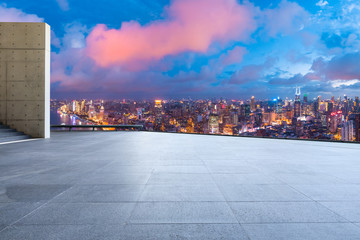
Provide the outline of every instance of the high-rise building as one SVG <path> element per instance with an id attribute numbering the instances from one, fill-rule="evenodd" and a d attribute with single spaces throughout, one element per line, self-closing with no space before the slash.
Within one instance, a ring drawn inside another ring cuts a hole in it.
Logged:
<path id="1" fill-rule="evenodd" d="M 294 112 L 294 117 L 298 118 L 299 117 L 301 116 L 301 106 L 300 97 L 301 93 L 300 91 L 300 87 L 298 87 L 297 86 L 295 95 Z"/>
<path id="2" fill-rule="evenodd" d="M 75 101 L 75 111 L 74 112 L 78 114 L 82 111 L 81 110 L 80 105 L 78 101 Z"/>
<path id="3" fill-rule="evenodd" d="M 85 111 L 85 100 L 82 100 L 80 110 L 83 114 Z"/>
<path id="4" fill-rule="evenodd" d="M 232 110 L 230 115 L 231 123 L 231 124 L 236 125 L 238 124 L 238 116 L 237 112 L 233 110 L 233 112 Z"/>
<path id="5" fill-rule="evenodd" d="M 338 117 L 336 115 L 332 115 L 330 119 L 330 129 L 331 133 L 336 133 L 337 131 L 338 121 Z"/>
<path id="6" fill-rule="evenodd" d="M 359 96 L 355 97 L 355 113 L 359 113 L 360 111 L 359 97 L 357 97 Z"/>
<path id="7" fill-rule="evenodd" d="M 353 141 L 354 139 L 354 124 L 352 120 L 350 121 L 344 122 L 341 129 L 341 140 L 344 141 Z"/>
<path id="8" fill-rule="evenodd" d="M 241 118 L 248 118 L 250 116 L 251 110 L 250 110 L 251 108 L 249 104 L 244 104 L 240 106 L 240 114 Z"/>
<path id="9" fill-rule="evenodd" d="M 307 110 L 308 104 L 308 98 L 306 93 L 305 92 L 303 99 L 303 111 L 306 116 L 308 114 Z"/>
<path id="10" fill-rule="evenodd" d="M 212 134 L 219 134 L 219 117 L 218 115 L 210 114 L 209 117 L 208 125 L 209 133 Z"/>
<path id="11" fill-rule="evenodd" d="M 360 114 L 356 114 L 354 123 L 355 125 L 355 141 L 360 141 Z"/>
<path id="12" fill-rule="evenodd" d="M 78 101 L 74 100 L 71 102 L 71 107 L 70 108 L 72 112 L 76 112 L 76 102 Z"/>
<path id="13" fill-rule="evenodd" d="M 277 98 L 276 107 L 276 111 L 277 117 L 280 121 L 282 119 L 283 113 L 283 101 L 279 98 Z"/>
<path id="14" fill-rule="evenodd" d="M 333 102 L 328 102 L 327 111 L 331 113 L 332 112 L 334 111 Z"/>
<path id="15" fill-rule="evenodd" d="M 99 114 L 98 117 L 99 121 L 103 121 L 104 119 L 104 108 L 103 104 L 100 108 Z"/>
<path id="16" fill-rule="evenodd" d="M 348 99 L 346 95 L 344 95 L 344 99 L 342 111 L 346 117 L 347 114 L 348 116 L 349 108 L 349 104 Z"/>
<path id="17" fill-rule="evenodd" d="M 93 118 L 94 118 L 95 114 L 95 109 L 93 105 L 92 106 L 92 101 L 89 106 L 89 110 L 88 115 L 90 119 Z"/>
<path id="18" fill-rule="evenodd" d="M 354 135 L 355 141 L 360 141 L 360 113 L 355 113 L 357 114 L 350 114 L 348 120 L 352 120 L 354 125 L 353 130 L 354 128 Z"/>
<path id="19" fill-rule="evenodd" d="M 143 108 L 136 108 L 137 115 L 137 119 L 140 120 L 142 120 L 143 114 L 142 115 L 143 111 Z"/>
<path id="20" fill-rule="evenodd" d="M 252 95 L 250 105 L 250 110 L 253 112 L 256 110 L 255 99 L 254 95 L 253 97 Z"/>
<path id="21" fill-rule="evenodd" d="M 254 112 L 256 109 L 255 101 L 255 97 L 253 96 L 252 95 L 250 102 L 250 108 L 251 112 Z"/>
<path id="22" fill-rule="evenodd" d="M 159 130 L 161 126 L 162 122 L 162 101 L 160 100 L 155 100 L 154 113 L 155 111 L 155 124 L 156 130 Z"/>

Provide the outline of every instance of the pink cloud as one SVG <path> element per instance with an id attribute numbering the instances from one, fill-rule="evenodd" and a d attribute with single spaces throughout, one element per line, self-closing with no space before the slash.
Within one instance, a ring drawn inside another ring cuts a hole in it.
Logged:
<path id="1" fill-rule="evenodd" d="M 234 49 L 230 50 L 225 54 L 227 55 L 223 54 L 224 58 L 222 62 L 225 65 L 229 65 L 237 63 L 239 63 L 243 60 L 243 56 L 248 52 L 245 47 L 236 46 Z"/>
<path id="2" fill-rule="evenodd" d="M 0 22 L 43 22 L 44 20 L 43 18 L 39 18 L 37 15 L 33 14 L 28 14 L 24 12 L 19 9 L 15 8 L 7 8 L 6 4 L 0 4 Z"/>
<path id="3" fill-rule="evenodd" d="M 124 66 L 128 69 L 138 70 L 152 62 L 157 61 L 168 55 L 174 55 L 182 52 L 191 51 L 205 53 L 213 42 L 225 43 L 232 40 L 246 40 L 250 34 L 256 27 L 250 6 L 242 5 L 238 4 L 236 0 L 175 0 L 165 11 L 167 17 L 165 20 L 155 21 L 144 26 L 134 21 L 123 23 L 121 29 L 109 29 L 104 25 L 97 25 L 87 38 L 87 47 L 86 51 L 89 57 L 93 59 L 97 65 L 102 67 L 117 66 Z"/>

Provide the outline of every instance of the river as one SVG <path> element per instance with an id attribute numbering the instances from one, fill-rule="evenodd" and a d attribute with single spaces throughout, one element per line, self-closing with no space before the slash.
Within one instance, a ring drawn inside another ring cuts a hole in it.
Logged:
<path id="1" fill-rule="evenodd" d="M 63 114 L 58 113 L 56 109 L 51 109 L 50 112 L 50 121 L 51 125 L 85 125 L 86 123 L 85 121 L 80 119 L 76 116 L 75 115 Z"/>

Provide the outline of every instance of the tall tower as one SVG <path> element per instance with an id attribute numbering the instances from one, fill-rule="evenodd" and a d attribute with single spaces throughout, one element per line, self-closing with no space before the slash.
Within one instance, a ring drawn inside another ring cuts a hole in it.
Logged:
<path id="1" fill-rule="evenodd" d="M 300 117 L 301 113 L 301 105 L 300 98 L 301 92 L 300 87 L 296 87 L 295 97 L 294 110 L 294 117 Z"/>
<path id="2" fill-rule="evenodd" d="M 253 95 L 251 98 L 250 108 L 253 113 L 256 109 L 255 102 L 255 98 Z"/>
<path id="3" fill-rule="evenodd" d="M 301 88 L 300 87 L 296 87 L 295 96 L 295 100 L 300 100 L 301 90 Z"/>
<path id="4" fill-rule="evenodd" d="M 303 110 L 305 115 L 307 115 L 308 100 L 307 94 L 305 92 L 303 99 Z"/>
<path id="5" fill-rule="evenodd" d="M 102 105 L 100 109 L 99 115 L 98 119 L 100 120 L 98 121 L 103 121 L 104 117 L 104 106 Z"/>
<path id="6" fill-rule="evenodd" d="M 156 130 L 160 130 L 162 123 L 162 100 L 155 100 L 154 110 L 155 116 L 155 128 Z"/>

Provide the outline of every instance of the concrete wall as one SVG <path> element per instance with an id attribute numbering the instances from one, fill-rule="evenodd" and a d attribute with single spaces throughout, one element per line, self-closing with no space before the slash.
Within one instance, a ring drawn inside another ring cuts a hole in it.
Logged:
<path id="1" fill-rule="evenodd" d="M 50 27 L 45 23 L 8 23 L 0 22 L 0 122 L 34 137 L 39 137 L 46 138 L 50 137 Z"/>

